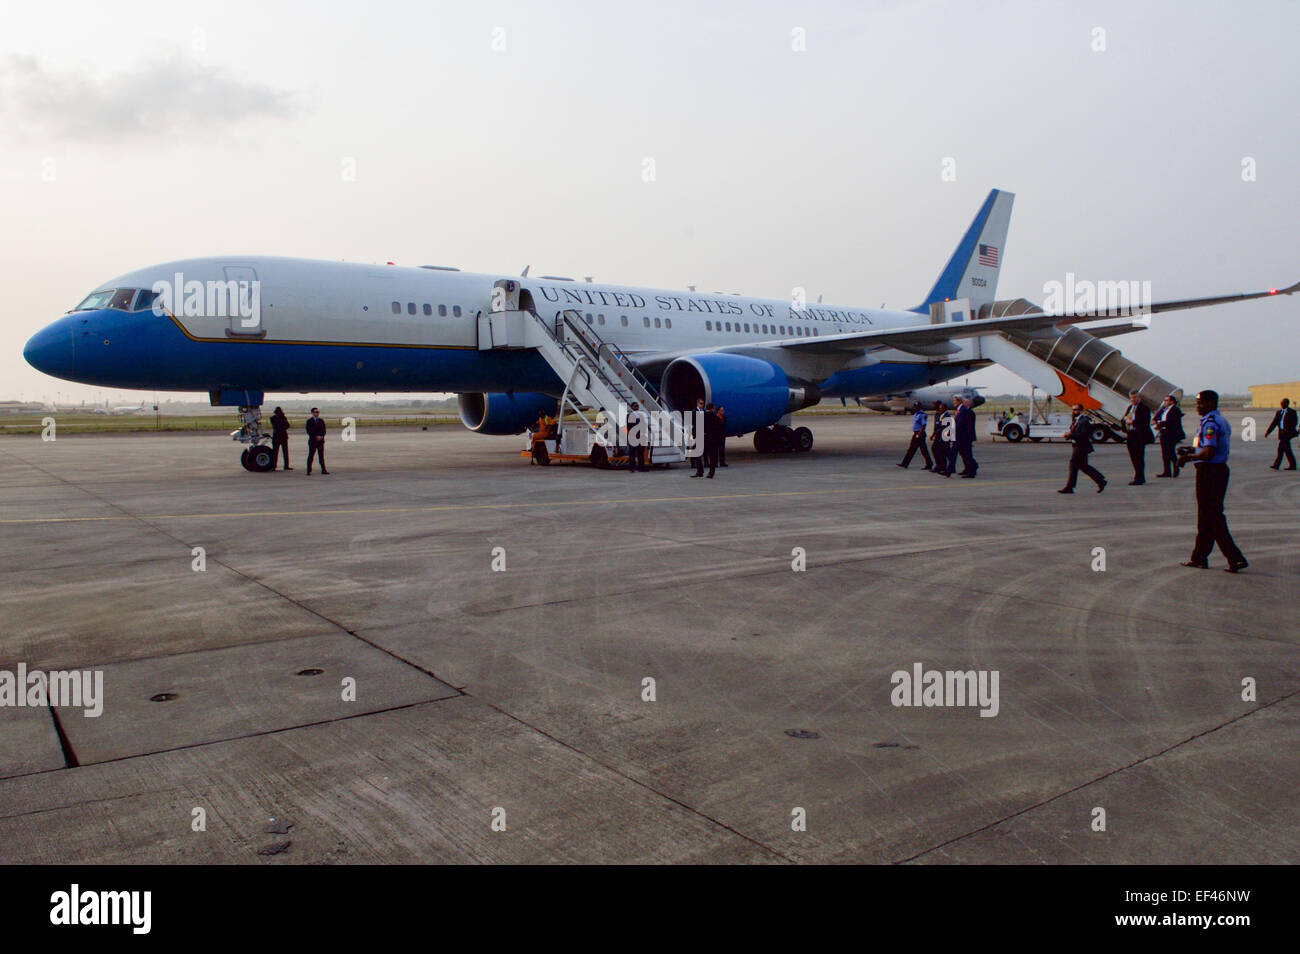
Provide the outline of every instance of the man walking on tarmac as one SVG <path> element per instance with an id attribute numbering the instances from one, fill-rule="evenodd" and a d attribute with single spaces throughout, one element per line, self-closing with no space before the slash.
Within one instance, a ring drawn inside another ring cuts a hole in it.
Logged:
<path id="1" fill-rule="evenodd" d="M 1066 440 L 1073 442 L 1073 447 L 1066 486 L 1057 492 L 1063 494 L 1073 494 L 1075 488 L 1079 472 L 1083 472 L 1096 483 L 1098 494 L 1103 491 L 1107 483 L 1106 477 L 1088 463 L 1088 458 L 1093 449 L 1091 438 L 1092 420 L 1084 413 L 1081 403 L 1072 406 L 1072 416 L 1071 427 L 1065 436 Z"/>
<path id="2" fill-rule="evenodd" d="M 1183 465 L 1195 464 L 1195 489 L 1197 504 L 1197 533 L 1191 558 L 1182 565 L 1195 568 L 1208 568 L 1208 557 L 1216 542 L 1228 562 L 1226 572 L 1234 574 L 1247 567 L 1248 563 L 1231 536 L 1224 512 L 1224 504 L 1229 478 L 1228 458 L 1231 430 L 1218 410 L 1219 394 L 1212 390 L 1204 390 L 1196 394 L 1196 408 L 1201 417 L 1193 449 L 1179 448 Z"/>
<path id="3" fill-rule="evenodd" d="M 953 454 L 949 462 L 949 472 L 956 468 L 956 456 L 960 457 L 963 467 L 958 476 L 969 479 L 976 477 L 979 463 L 973 457 L 973 444 L 976 440 L 976 425 L 972 399 L 968 396 L 958 398 L 955 419 L 955 440 L 953 446 Z"/>
<path id="4" fill-rule="evenodd" d="M 1275 461 L 1270 465 L 1271 469 L 1278 470 L 1284 457 L 1289 461 L 1288 470 L 1296 470 L 1296 458 L 1291 447 L 1291 442 L 1297 435 L 1297 411 L 1291 408 L 1289 399 L 1283 398 L 1280 403 L 1280 408 L 1272 420 L 1266 432 L 1266 438 L 1276 429 L 1278 433 L 1278 448 Z"/>
<path id="5" fill-rule="evenodd" d="M 926 444 L 927 416 L 919 400 L 913 406 L 911 442 L 907 451 L 899 466 L 905 469 L 909 467 L 911 461 L 915 454 L 919 450 L 925 462 L 925 470 L 929 471 L 934 468 L 934 464 Z"/>

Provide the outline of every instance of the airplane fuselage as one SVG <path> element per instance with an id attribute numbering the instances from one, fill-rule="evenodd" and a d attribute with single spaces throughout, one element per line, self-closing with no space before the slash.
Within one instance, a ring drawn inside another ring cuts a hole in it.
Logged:
<path id="1" fill-rule="evenodd" d="M 504 276 L 433 269 L 267 257 L 216 257 L 172 262 L 128 273 L 99 286 L 97 293 L 139 288 L 136 300 L 118 294 L 70 312 L 33 338 L 26 351 L 32 364 L 60 377 L 98 386 L 160 390 L 254 389 L 263 391 L 426 392 L 520 391 L 559 394 L 564 384 L 535 350 L 479 349 L 479 316 L 492 309 L 493 285 Z M 862 308 L 542 278 L 517 278 L 539 315 L 578 309 L 599 335 L 633 357 L 650 353 L 691 352 L 915 324 L 922 319 L 914 312 Z M 942 364 L 886 347 L 855 354 L 805 355 L 806 378 L 828 396 L 885 393 L 925 386 L 966 373 L 974 364 Z M 212 284 L 230 284 L 257 282 L 257 320 L 211 305 Z M 146 307 L 143 294 L 160 286 L 172 293 Z"/>

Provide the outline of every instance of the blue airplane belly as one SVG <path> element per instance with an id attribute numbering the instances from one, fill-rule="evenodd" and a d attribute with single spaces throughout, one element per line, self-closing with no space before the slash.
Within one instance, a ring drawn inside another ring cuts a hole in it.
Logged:
<path id="1" fill-rule="evenodd" d="M 200 391 L 223 387 L 281 391 L 487 391 L 513 390 L 559 394 L 564 386 L 540 354 L 535 351 L 353 345 L 297 344 L 257 341 L 195 341 L 185 336 L 171 321 L 150 315 L 115 314 L 105 318 L 77 314 L 74 327 L 76 378 L 87 383 L 120 388 Z"/>
<path id="2" fill-rule="evenodd" d="M 819 387 L 824 397 L 847 397 L 894 393 L 918 389 L 959 377 L 970 372 L 971 368 L 966 365 L 935 365 L 899 362 L 895 363 L 883 362 L 872 366 L 837 372 L 825 380 Z"/>

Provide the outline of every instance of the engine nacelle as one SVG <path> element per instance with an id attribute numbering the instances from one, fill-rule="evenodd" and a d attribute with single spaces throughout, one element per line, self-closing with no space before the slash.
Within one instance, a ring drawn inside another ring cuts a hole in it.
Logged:
<path id="1" fill-rule="evenodd" d="M 458 397 L 460 419 L 467 428 L 477 433 L 492 435 L 512 435 L 522 433 L 526 428 L 535 423 L 542 414 L 555 415 L 558 408 L 558 400 L 554 397 L 537 393 L 461 393 Z"/>
<path id="2" fill-rule="evenodd" d="M 732 436 L 744 434 L 772 424 L 788 413 L 818 403 L 821 394 L 813 385 L 793 386 L 782 369 L 773 363 L 744 355 L 725 353 L 706 353 L 674 359 L 664 370 L 660 391 L 669 409 L 677 412 L 688 413 L 694 410 L 698 398 L 725 408 L 726 434 Z"/>

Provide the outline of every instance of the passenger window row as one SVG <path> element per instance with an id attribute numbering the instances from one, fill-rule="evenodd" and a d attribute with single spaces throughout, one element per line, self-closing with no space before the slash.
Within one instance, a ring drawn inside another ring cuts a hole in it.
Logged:
<path id="1" fill-rule="evenodd" d="M 607 323 L 604 314 L 585 313 L 585 320 L 588 325 L 598 325 L 603 326 Z M 668 318 L 661 319 L 657 317 L 653 319 L 653 328 L 672 329 L 672 320 Z M 620 322 L 622 327 L 629 327 L 629 320 L 626 315 L 621 315 Z M 643 316 L 644 327 L 651 328 L 651 317 Z"/>
<path id="2" fill-rule="evenodd" d="M 434 306 L 425 302 L 420 308 L 424 316 L 432 316 Z M 402 313 L 403 307 L 401 302 L 393 301 L 391 305 L 392 314 L 398 315 Z M 436 305 L 438 317 L 446 317 L 449 311 L 445 304 Z M 406 305 L 406 310 L 409 315 L 417 315 L 417 304 L 409 301 Z M 462 309 L 460 305 L 453 305 L 450 309 L 453 317 L 462 317 Z"/>
<path id="3" fill-rule="evenodd" d="M 814 337 L 819 336 L 819 329 L 800 326 L 789 326 L 752 323 L 752 332 L 773 335 L 780 337 Z M 751 333 L 751 323 L 734 322 L 727 322 L 706 320 L 706 330 L 718 331 Z"/>

